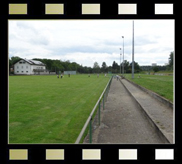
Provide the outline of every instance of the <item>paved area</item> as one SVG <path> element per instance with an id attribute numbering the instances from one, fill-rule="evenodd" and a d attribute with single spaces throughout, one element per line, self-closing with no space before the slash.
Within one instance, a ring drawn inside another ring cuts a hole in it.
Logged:
<path id="1" fill-rule="evenodd" d="M 173 143 L 173 119 L 174 115 L 173 113 L 173 109 L 171 109 L 162 103 L 158 101 L 154 98 L 150 96 L 146 93 L 126 80 L 124 79 L 121 80 L 121 81 L 129 91 L 132 95 L 142 107 L 143 109 L 152 120 L 158 128 L 170 142 L 171 143 Z"/>
<path id="2" fill-rule="evenodd" d="M 92 143 L 108 143 L 135 144 L 143 144 L 164 143 L 164 142 L 156 132 L 155 128 L 152 127 L 148 120 L 142 113 L 141 109 L 136 102 L 121 83 L 120 81 L 114 78 L 112 81 L 110 89 L 108 96 L 107 101 L 105 104 L 105 109 L 101 111 L 101 125 L 94 129 L 93 132 Z M 159 117 L 156 121 L 157 121 L 164 126 L 161 121 Z M 88 137 L 87 137 L 84 142 L 88 144 Z M 122 80 L 127 86 L 133 88 L 127 84 L 126 84 L 125 80 Z M 172 126 L 170 122 L 169 124 L 167 125 Z M 164 111 L 165 114 L 168 111 Z M 146 100 L 145 103 L 147 104 Z"/>

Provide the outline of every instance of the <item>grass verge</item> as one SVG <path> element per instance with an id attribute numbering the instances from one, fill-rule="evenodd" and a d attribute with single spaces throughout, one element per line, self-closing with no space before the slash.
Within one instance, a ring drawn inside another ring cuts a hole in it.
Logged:
<path id="1" fill-rule="evenodd" d="M 164 76 L 156 75 L 136 74 L 134 75 L 134 79 L 132 79 L 131 74 L 125 74 L 125 77 L 131 81 L 132 81 L 137 84 L 142 86 L 154 92 L 155 92 L 161 96 L 173 102 L 173 76 Z M 141 78 L 138 77 L 140 76 Z"/>

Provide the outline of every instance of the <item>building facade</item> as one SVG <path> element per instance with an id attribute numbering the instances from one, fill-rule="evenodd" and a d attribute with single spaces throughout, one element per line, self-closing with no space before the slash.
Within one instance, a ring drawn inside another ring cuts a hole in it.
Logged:
<path id="1" fill-rule="evenodd" d="M 152 66 L 157 66 L 157 63 L 152 63 Z"/>
<path id="2" fill-rule="evenodd" d="M 14 74 L 23 74 L 21 75 L 25 74 L 29 75 L 34 74 L 49 74 L 49 71 L 46 70 L 46 65 L 43 63 L 39 61 L 26 59 L 21 59 L 15 63 L 14 66 Z"/>

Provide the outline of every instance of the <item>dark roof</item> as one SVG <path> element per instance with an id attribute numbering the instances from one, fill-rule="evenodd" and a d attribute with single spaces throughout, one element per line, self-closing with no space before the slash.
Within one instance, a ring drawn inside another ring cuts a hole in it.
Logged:
<path id="1" fill-rule="evenodd" d="M 22 59 L 21 57 L 21 59 L 16 62 L 16 63 L 20 61 L 21 60 L 23 60 L 32 65 L 44 65 L 45 67 L 45 64 L 40 61 L 28 59 Z M 15 64 L 15 63 L 14 62 L 14 64 Z"/>

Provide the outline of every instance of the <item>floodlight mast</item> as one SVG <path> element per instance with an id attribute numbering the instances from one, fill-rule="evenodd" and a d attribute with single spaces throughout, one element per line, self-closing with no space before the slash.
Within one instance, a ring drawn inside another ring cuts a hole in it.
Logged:
<path id="1" fill-rule="evenodd" d="M 133 36 L 132 49 L 132 79 L 134 79 L 134 19 L 133 21 Z"/>
<path id="2" fill-rule="evenodd" d="M 121 73 L 121 50 L 120 52 L 120 75 Z M 122 50 L 122 48 L 119 49 Z"/>
<path id="3" fill-rule="evenodd" d="M 122 72 L 123 78 L 124 76 L 124 36 L 122 36 L 123 40 L 123 59 Z"/>

